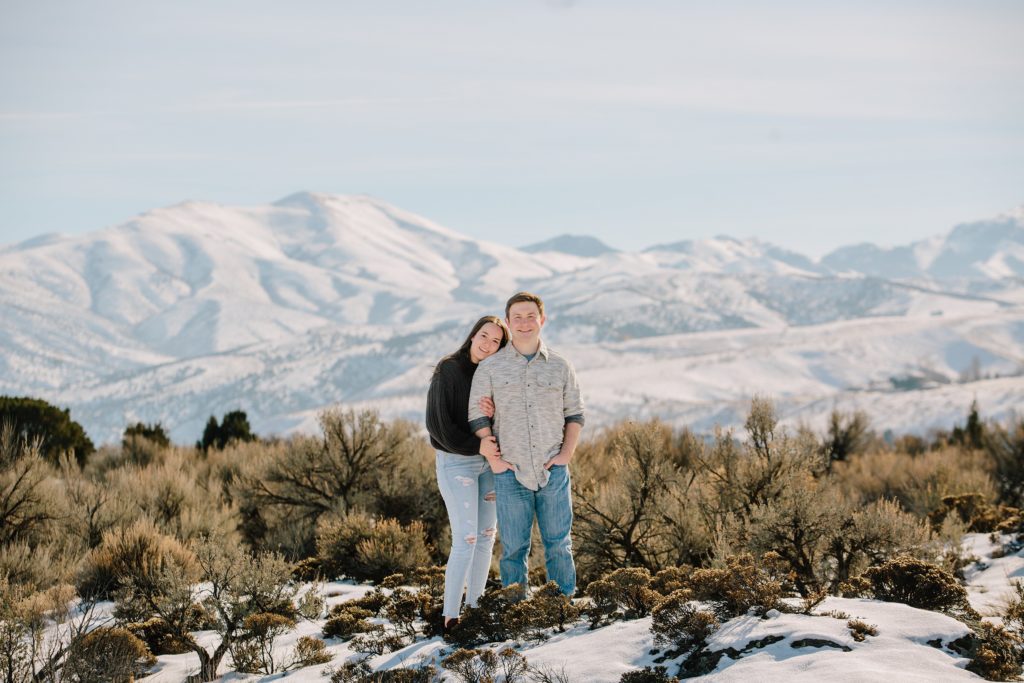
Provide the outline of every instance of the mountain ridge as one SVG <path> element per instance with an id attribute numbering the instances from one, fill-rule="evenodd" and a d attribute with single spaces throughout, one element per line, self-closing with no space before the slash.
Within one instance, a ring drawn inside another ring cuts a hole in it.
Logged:
<path id="1" fill-rule="evenodd" d="M 781 380 L 774 367 L 791 367 L 790 377 L 774 391 L 793 419 L 819 420 L 823 401 L 855 401 L 858 392 L 893 389 L 889 377 L 939 377 L 955 386 L 975 355 L 991 376 L 1013 377 L 1024 368 L 1024 283 L 1014 269 L 1024 227 L 1024 210 L 956 227 L 917 249 L 969 259 L 934 272 L 922 268 L 891 278 L 821 263 L 767 242 L 729 238 L 681 241 L 637 252 L 611 251 L 592 257 L 547 250 L 534 253 L 471 238 L 371 197 L 299 192 L 262 206 L 236 207 L 190 201 L 149 211 L 125 223 L 81 236 L 39 239 L 0 249 L 0 310 L 6 323 L 0 334 L 0 393 L 32 393 L 81 411 L 98 441 L 115 439 L 127 421 L 165 421 L 176 438 L 193 439 L 207 416 L 236 401 L 249 409 L 257 431 L 306 429 L 314 412 L 335 402 L 379 407 L 389 415 L 419 420 L 431 363 L 461 339 L 462 329 L 484 312 L 501 312 L 506 297 L 519 289 L 536 289 L 548 303 L 547 339 L 574 352 L 582 381 L 592 379 L 593 412 L 604 422 L 641 413 L 706 426 L 708 418 Z M 879 321 L 887 332 L 872 337 L 888 356 L 855 343 L 846 350 L 864 362 L 866 376 L 858 381 L 831 337 L 850 333 L 843 321 Z M 905 407 L 884 418 L 897 428 L 920 430 L 950 422 L 954 413 L 950 392 L 934 415 L 914 417 L 910 402 L 932 400 L 923 394 L 903 397 Z M 711 334 L 725 347 L 761 360 L 741 367 L 714 354 L 703 359 L 708 367 L 679 364 L 696 335 Z M 620 363 L 650 365 L 649 342 L 678 339 L 644 380 L 659 388 L 622 391 L 633 379 L 608 370 Z M 767 355 L 754 348 L 766 339 L 750 332 L 799 329 L 812 335 L 796 349 L 784 334 Z M 986 405 L 1001 415 L 1018 396 L 1001 384 Z M 662 387 L 664 376 L 703 387 L 696 396 Z M 821 382 L 816 376 L 847 379 Z"/>

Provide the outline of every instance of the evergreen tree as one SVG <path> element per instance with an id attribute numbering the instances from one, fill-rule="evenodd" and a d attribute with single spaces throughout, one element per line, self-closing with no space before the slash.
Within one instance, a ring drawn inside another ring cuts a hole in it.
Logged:
<path id="1" fill-rule="evenodd" d="M 950 436 L 950 442 L 971 449 L 983 449 L 985 432 L 984 423 L 981 421 L 977 401 L 973 399 L 965 427 L 955 426 Z"/>
<path id="2" fill-rule="evenodd" d="M 133 437 L 140 437 L 152 442 L 161 447 L 168 447 L 170 444 L 170 440 L 160 422 L 150 425 L 139 422 L 127 427 L 124 432 L 122 442 L 122 446 L 127 446 L 127 442 Z"/>
<path id="3" fill-rule="evenodd" d="M 219 424 L 215 416 L 210 417 L 204 429 L 201 441 L 197 443 L 198 447 L 205 451 L 211 448 L 220 450 L 233 441 L 253 441 L 258 438 L 252 433 L 246 413 L 240 410 L 235 410 L 224 415 L 222 420 Z"/>
<path id="4" fill-rule="evenodd" d="M 235 410 L 224 415 L 221 424 L 220 429 L 221 449 L 231 441 L 236 440 L 248 442 L 256 440 L 256 436 L 252 434 L 250 425 L 245 411 Z"/>
<path id="5" fill-rule="evenodd" d="M 852 455 L 864 452 L 873 438 L 868 417 L 864 412 L 858 411 L 850 415 L 845 416 L 837 410 L 833 410 L 830 416 L 828 431 L 823 445 L 829 467 L 833 461 L 845 461 Z"/>
<path id="6" fill-rule="evenodd" d="M 41 443 L 40 453 L 47 459 L 56 463 L 62 454 L 71 451 L 79 465 L 83 465 L 88 457 L 95 451 L 95 447 L 80 424 L 71 419 L 69 410 L 56 407 L 43 400 L 27 397 L 0 396 L 0 423 L 10 422 L 19 436 L 32 442 L 38 439 Z"/>

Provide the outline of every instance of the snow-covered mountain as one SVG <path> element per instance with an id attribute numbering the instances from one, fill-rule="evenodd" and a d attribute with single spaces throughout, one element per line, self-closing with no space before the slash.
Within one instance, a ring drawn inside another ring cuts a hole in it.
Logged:
<path id="1" fill-rule="evenodd" d="M 502 312 L 505 299 L 520 288 L 543 294 L 550 310 L 546 337 L 575 360 L 593 424 L 653 415 L 701 429 L 738 423 L 753 393 L 773 395 L 788 420 L 820 423 L 833 407 L 868 409 L 880 428 L 921 431 L 961 420 L 974 396 L 988 416 L 1003 417 L 1024 402 L 1024 210 L 961 226 L 932 239 L 892 250 L 866 245 L 839 249 L 820 261 L 768 244 L 725 237 L 660 245 L 635 254 L 597 249 L 585 237 L 540 244 L 533 252 L 469 238 L 369 197 L 298 193 L 269 205 L 242 208 L 195 201 L 152 211 L 127 223 L 83 236 L 48 236 L 0 248 L 0 394 L 35 395 L 70 408 L 97 441 L 115 440 L 128 421 L 161 421 L 179 441 L 195 440 L 209 415 L 236 408 L 246 409 L 258 433 L 314 429 L 316 412 L 333 403 L 378 407 L 387 415 L 420 420 L 430 368 L 439 356 L 455 346 L 478 315 Z"/>
<path id="2" fill-rule="evenodd" d="M 1024 206 L 991 219 L 958 225 L 949 233 L 909 245 L 890 248 L 883 248 L 870 244 L 862 244 L 844 247 L 831 252 L 822 259 L 822 265 L 834 272 L 851 272 L 889 279 L 912 278 L 999 280 L 1005 278 L 1024 279 Z"/>
<path id="3" fill-rule="evenodd" d="M 594 237 L 563 234 L 547 240 L 521 247 L 522 251 L 529 253 L 555 252 L 584 257 L 598 257 L 618 251 Z"/>

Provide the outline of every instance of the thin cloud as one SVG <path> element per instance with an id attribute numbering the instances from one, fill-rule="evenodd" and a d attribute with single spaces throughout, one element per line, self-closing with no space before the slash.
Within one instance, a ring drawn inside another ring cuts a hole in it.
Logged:
<path id="1" fill-rule="evenodd" d="M 16 111 L 0 111 L 0 122 L 39 122 L 71 120 L 81 118 L 88 115 L 80 112 L 48 112 Z"/>

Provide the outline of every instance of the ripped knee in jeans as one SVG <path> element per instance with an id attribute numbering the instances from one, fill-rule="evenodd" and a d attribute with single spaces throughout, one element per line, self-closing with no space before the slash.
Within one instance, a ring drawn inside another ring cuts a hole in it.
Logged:
<path id="1" fill-rule="evenodd" d="M 492 490 L 484 495 L 483 500 L 487 502 L 496 502 L 496 492 Z"/>

